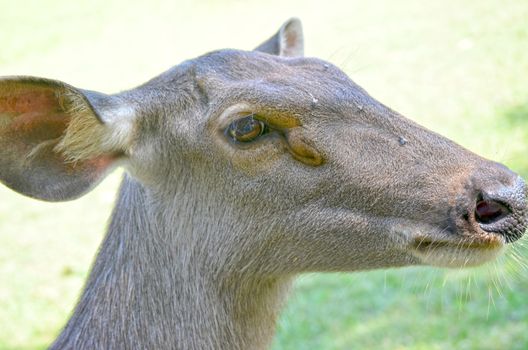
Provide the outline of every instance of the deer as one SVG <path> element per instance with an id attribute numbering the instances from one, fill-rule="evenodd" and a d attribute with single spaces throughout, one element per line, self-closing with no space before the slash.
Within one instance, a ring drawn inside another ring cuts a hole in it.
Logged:
<path id="1" fill-rule="evenodd" d="M 118 166 L 125 170 L 107 230 L 73 314 L 49 349 L 264 349 L 270 346 L 278 317 L 297 275 L 309 272 L 345 272 L 422 265 L 456 268 L 479 265 L 494 259 L 523 235 L 528 223 L 525 181 L 505 166 L 483 158 L 408 119 L 373 98 L 331 62 L 304 56 L 304 40 L 301 22 L 294 17 L 282 25 L 277 33 L 252 51 L 223 49 L 183 62 L 136 88 L 112 94 L 80 89 L 59 81 L 21 75 L 0 78 L 0 182 L 20 194 L 44 201 L 70 201 L 87 193 Z"/>

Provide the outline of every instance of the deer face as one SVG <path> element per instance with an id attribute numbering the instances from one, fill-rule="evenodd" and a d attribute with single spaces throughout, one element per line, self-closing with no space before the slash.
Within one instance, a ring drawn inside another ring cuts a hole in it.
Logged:
<path id="1" fill-rule="evenodd" d="M 526 191 L 524 182 L 504 166 L 484 159 L 403 117 L 375 100 L 333 65 L 317 59 L 298 57 L 302 52 L 302 37 L 299 23 L 293 20 L 282 27 L 278 34 L 252 52 L 228 50 L 218 51 L 184 63 L 137 88 L 115 96 L 107 96 L 48 82 L 35 94 L 35 85 L 25 94 L 34 101 L 17 105 L 15 91 L 27 90 L 16 81 L 8 94 L 4 91 L 3 116 L 10 131 L 26 130 L 10 120 L 25 113 L 25 125 L 32 125 L 34 108 L 46 109 L 44 118 L 53 137 L 33 134 L 13 137 L 12 143 L 28 154 L 44 172 L 22 181 L 20 175 L 28 164 L 18 165 L 1 175 L 5 183 L 23 193 L 45 199 L 65 199 L 77 195 L 92 186 L 117 159 L 122 159 L 129 172 L 151 192 L 166 215 L 179 206 L 192 206 L 203 220 L 210 218 L 220 233 L 214 237 L 195 235 L 198 242 L 215 246 L 234 267 L 266 273 L 292 273 L 306 271 L 341 271 L 413 264 L 448 266 L 476 265 L 494 258 L 509 243 L 521 237 L 527 226 Z M 52 171 L 63 183 L 59 192 L 51 191 L 45 174 L 63 161 L 66 166 Z M 45 195 L 28 183 L 44 180 Z M 58 126 L 56 114 L 65 116 L 66 126 Z M 5 154 L 3 162 L 17 162 L 18 158 Z M 100 119 L 98 123 L 81 122 L 87 118 Z M 47 156 L 37 157 L 43 150 Z"/>
<path id="2" fill-rule="evenodd" d="M 460 266 L 480 264 L 495 257 L 506 243 L 518 239 L 526 229 L 525 189 L 523 180 L 502 165 L 483 159 L 452 142 L 419 126 L 376 101 L 337 68 L 320 60 L 304 58 L 286 58 L 255 52 L 219 51 L 189 62 L 174 75 L 164 76 L 150 83 L 149 88 L 167 86 L 167 79 L 192 81 L 193 91 L 199 91 L 200 99 L 209 102 L 196 110 L 194 102 L 186 113 L 175 113 L 164 130 L 171 130 L 171 144 L 177 144 L 182 163 L 170 166 L 159 178 L 170 178 L 171 169 L 187 167 L 188 179 L 203 179 L 217 196 L 211 202 L 223 208 L 230 207 L 232 227 L 242 226 L 256 250 L 250 250 L 252 256 L 261 250 L 273 255 L 266 258 L 288 270 L 345 270 L 421 263 L 445 266 Z M 213 177 L 202 177 L 202 173 L 215 173 Z M 161 125 L 167 125 L 164 114 Z"/>

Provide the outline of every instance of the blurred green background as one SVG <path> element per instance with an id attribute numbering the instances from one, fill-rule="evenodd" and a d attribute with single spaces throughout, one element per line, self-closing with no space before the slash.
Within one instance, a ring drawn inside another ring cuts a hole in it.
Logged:
<path id="1" fill-rule="evenodd" d="M 58 79 L 86 89 L 113 92 L 135 86 L 183 60 L 219 48 L 251 49 L 275 32 L 285 19 L 296 15 L 305 23 L 306 55 L 320 57 L 338 65 L 379 100 L 424 125 L 489 158 L 503 162 L 528 177 L 528 1 L 491 0 L 437 1 L 402 0 L 336 1 L 267 0 L 151 1 L 98 0 L 90 1 L 43 0 L 24 1 L 0 0 L 0 75 L 35 75 Z M 527 253 L 521 241 L 496 263 L 472 270 L 444 270 L 417 268 L 347 274 L 317 274 L 301 276 L 278 326 L 273 349 L 528 349 L 528 288 Z M 0 349 L 43 349 L 50 343 L 66 320 L 78 296 L 103 233 L 120 175 L 118 171 L 91 193 L 76 202 L 53 204 L 32 201 L 0 187 Z"/>

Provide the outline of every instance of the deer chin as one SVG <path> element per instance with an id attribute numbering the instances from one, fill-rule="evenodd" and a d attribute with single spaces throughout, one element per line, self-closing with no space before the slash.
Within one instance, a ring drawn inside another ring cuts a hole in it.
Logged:
<path id="1" fill-rule="evenodd" d="M 505 238 L 497 234 L 487 233 L 478 233 L 480 234 L 453 235 L 447 236 L 444 234 L 439 237 L 434 235 L 419 235 L 413 238 L 411 242 L 411 251 L 413 255 L 419 259 L 425 264 L 440 267 L 459 268 L 477 266 L 493 260 L 499 256 L 504 251 L 505 243 Z"/>

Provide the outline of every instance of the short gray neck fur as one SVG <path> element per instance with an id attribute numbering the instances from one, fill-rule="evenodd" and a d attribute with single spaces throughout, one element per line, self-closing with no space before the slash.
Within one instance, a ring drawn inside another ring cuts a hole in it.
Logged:
<path id="1" fill-rule="evenodd" d="M 232 278 L 218 274 L 207 266 L 213 258 L 199 253 L 191 240 L 193 227 L 188 225 L 193 212 L 183 213 L 169 219 L 179 221 L 175 224 L 180 228 L 185 227 L 188 232 L 172 232 L 163 215 L 156 214 L 154 200 L 141 184 L 125 175 L 107 234 L 99 252 L 85 289 L 71 319 L 50 349 L 231 349 L 266 348 L 272 339 L 278 310 L 290 285 L 290 279 L 266 279 L 254 280 L 242 277 Z"/>

